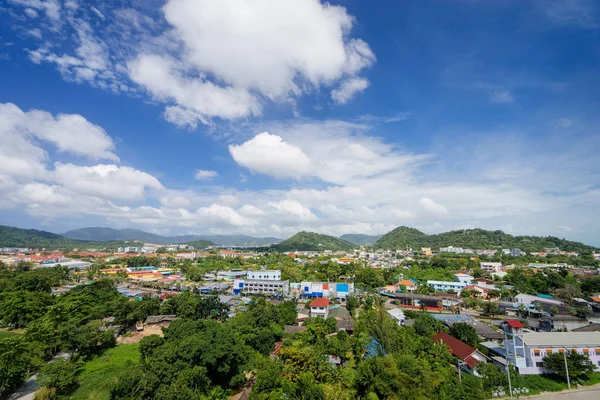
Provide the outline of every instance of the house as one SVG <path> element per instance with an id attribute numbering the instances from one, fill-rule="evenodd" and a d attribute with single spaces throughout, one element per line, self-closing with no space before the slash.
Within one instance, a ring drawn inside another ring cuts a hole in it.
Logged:
<path id="1" fill-rule="evenodd" d="M 570 315 L 561 315 L 557 314 L 552 316 L 545 317 L 540 320 L 539 330 L 548 332 L 557 331 L 572 331 L 578 328 L 584 327 L 588 325 L 588 321 L 585 319 Z"/>
<path id="2" fill-rule="evenodd" d="M 409 279 L 403 279 L 405 280 L 401 280 L 398 284 L 400 286 L 404 286 L 408 292 L 413 292 L 417 290 L 418 286 L 415 282 Z"/>
<path id="3" fill-rule="evenodd" d="M 472 374 L 478 375 L 475 369 L 480 363 L 487 363 L 487 357 L 477 349 L 463 342 L 444 332 L 441 332 L 433 337 L 434 342 L 445 345 L 450 349 L 451 353 L 462 361 L 463 370 Z"/>
<path id="4" fill-rule="evenodd" d="M 516 366 L 521 375 L 552 373 L 543 366 L 543 358 L 547 355 L 557 352 L 562 354 L 566 351 L 576 352 L 580 354 L 587 355 L 597 371 L 600 371 L 600 332 L 529 332 L 524 330 L 522 324 L 516 320 L 507 320 L 504 324 L 505 339 L 503 351 L 511 363 Z"/>
<path id="5" fill-rule="evenodd" d="M 145 321 L 145 325 L 157 326 L 164 327 L 168 327 L 172 321 L 176 320 L 177 319 L 176 315 L 159 315 L 157 316 L 148 316 Z"/>
<path id="6" fill-rule="evenodd" d="M 469 290 L 475 293 L 476 293 L 477 297 L 480 297 L 484 299 L 487 299 L 490 294 L 493 290 L 493 289 L 488 287 L 472 284 L 474 285 L 468 285 L 463 288 L 463 290 Z M 490 297 L 493 298 L 495 297 Z"/>
<path id="7" fill-rule="evenodd" d="M 495 272 L 499 272 L 501 271 L 503 266 L 502 263 L 498 262 L 480 262 L 480 268 L 485 271 L 490 273 Z"/>
<path id="8" fill-rule="evenodd" d="M 310 308 L 310 317 L 322 317 L 327 319 L 329 315 L 329 308 L 330 300 L 326 298 L 319 298 L 312 301 L 309 306 Z"/>

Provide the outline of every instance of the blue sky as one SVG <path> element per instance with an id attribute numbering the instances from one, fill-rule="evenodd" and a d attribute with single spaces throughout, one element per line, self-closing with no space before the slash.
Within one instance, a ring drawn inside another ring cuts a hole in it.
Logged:
<path id="1" fill-rule="evenodd" d="M 413 226 L 430 233 L 474 226 L 517 234 L 556 235 L 600 245 L 600 156 L 600 5 L 594 0 L 502 0 L 344 1 L 325 3 L 314 0 L 197 0 L 140 1 L 9 0 L 0 5 L 0 203 L 0 223 L 60 232 L 83 226 L 134 227 L 165 234 L 190 233 L 241 233 L 287 237 L 302 229 L 330 234 L 357 233 L 381 234 L 399 225 Z"/>

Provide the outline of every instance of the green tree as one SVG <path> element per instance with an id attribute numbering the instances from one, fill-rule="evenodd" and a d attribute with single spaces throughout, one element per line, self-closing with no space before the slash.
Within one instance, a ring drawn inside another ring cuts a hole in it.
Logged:
<path id="1" fill-rule="evenodd" d="M 59 359 L 55 361 L 47 364 L 41 369 L 38 379 L 38 382 L 43 386 L 56 389 L 56 394 L 67 394 L 74 388 L 77 382 L 77 375 L 78 369 L 76 364 L 70 361 L 63 359 Z"/>
<path id="2" fill-rule="evenodd" d="M 15 389 L 21 385 L 35 366 L 36 362 L 35 354 L 31 346 L 24 337 L 11 337 L 0 340 L 0 393 L 4 393 L 4 391 Z"/>
<path id="3" fill-rule="evenodd" d="M 454 323 L 451 327 L 449 333 L 454 337 L 474 347 L 476 347 L 478 343 L 478 336 L 474 327 L 468 324 L 464 323 Z"/>
<path id="4" fill-rule="evenodd" d="M 569 375 L 570 378 L 575 380 L 586 377 L 589 374 L 594 371 L 594 366 L 587 355 L 578 353 L 574 351 L 572 352 L 567 352 L 566 357 Z M 565 355 L 559 352 L 546 355 L 543 360 L 544 367 L 556 373 L 565 379 L 567 376 L 565 366 Z"/>

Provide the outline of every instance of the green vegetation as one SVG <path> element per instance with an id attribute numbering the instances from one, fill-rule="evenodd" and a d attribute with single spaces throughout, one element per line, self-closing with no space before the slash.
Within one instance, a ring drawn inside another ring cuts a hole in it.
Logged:
<path id="1" fill-rule="evenodd" d="M 450 246 L 477 249 L 510 248 L 518 248 L 524 251 L 539 251 L 548 248 L 560 248 L 561 250 L 588 253 L 596 248 L 581 243 L 555 237 L 515 236 L 505 233 L 499 230 L 491 231 L 480 229 L 466 229 L 431 235 L 428 235 L 413 228 L 399 227 L 387 233 L 376 242 L 375 247 L 383 249 L 403 249 L 407 247 L 418 249 L 429 246 L 433 249 Z"/>
<path id="2" fill-rule="evenodd" d="M 0 330 L 0 340 L 2 340 L 6 338 L 9 338 L 17 336 L 21 334 L 20 332 L 5 330 Z"/>
<path id="3" fill-rule="evenodd" d="M 383 235 L 376 235 L 354 234 L 346 234 L 339 237 L 341 239 L 359 246 L 370 245 L 374 245 Z"/>
<path id="4" fill-rule="evenodd" d="M 195 240 L 197 241 L 192 241 L 184 243 L 187 245 L 193 246 L 195 250 L 196 249 L 204 249 L 211 246 L 214 246 L 215 244 L 214 242 L 207 240 Z"/>
<path id="5" fill-rule="evenodd" d="M 342 250 L 353 250 L 357 245 L 332 236 L 320 234 L 312 232 L 307 232 L 303 231 L 298 233 L 290 238 L 272 247 L 279 252 L 302 251 L 316 251 L 331 250 L 335 251 Z"/>
<path id="6" fill-rule="evenodd" d="M 91 248 L 113 250 L 125 246 L 131 246 L 133 242 L 119 241 L 115 241 L 105 242 L 77 240 L 68 238 L 52 233 L 44 231 L 32 229 L 22 229 L 0 225 L 0 247 L 41 248 L 49 250 L 68 250 L 76 248 Z"/>
<path id="7" fill-rule="evenodd" d="M 582 380 L 586 378 L 594 371 L 595 367 L 587 355 L 576 353 L 578 352 L 568 352 L 567 354 L 555 353 L 547 355 L 543 358 L 544 367 L 554 372 L 558 375 L 566 380 L 567 374 L 564 361 L 565 357 L 568 368 L 568 374 L 571 379 L 576 380 Z"/>
<path id="8" fill-rule="evenodd" d="M 139 344 L 122 344 L 108 350 L 84 364 L 78 378 L 79 385 L 70 398 L 74 400 L 87 400 L 92 398 L 95 400 L 108 400 L 110 397 L 110 390 L 115 384 L 116 377 L 127 373 L 133 369 L 139 364 L 140 358 Z"/>

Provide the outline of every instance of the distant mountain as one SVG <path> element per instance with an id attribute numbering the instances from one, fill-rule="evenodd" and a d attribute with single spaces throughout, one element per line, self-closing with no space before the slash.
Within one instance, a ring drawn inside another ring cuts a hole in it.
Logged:
<path id="1" fill-rule="evenodd" d="M 372 245 L 376 243 L 376 241 L 382 237 L 382 235 L 375 235 L 355 234 L 346 234 L 339 237 L 341 239 L 346 241 L 360 246 L 367 245 Z"/>
<path id="2" fill-rule="evenodd" d="M 52 233 L 44 231 L 32 229 L 23 229 L 6 226 L 0 226 L 0 247 L 16 247 L 39 248 L 45 248 L 51 250 L 59 249 L 68 250 L 75 248 L 86 248 L 113 249 L 127 245 L 131 245 L 131 242 L 119 241 L 106 241 L 100 242 L 79 240 L 68 238 Z"/>
<path id="3" fill-rule="evenodd" d="M 62 236 L 69 238 L 82 240 L 97 241 L 130 240 L 138 240 L 144 242 L 159 244 L 170 244 L 170 241 L 165 241 L 165 237 L 139 230 L 135 229 L 118 229 L 99 227 L 88 227 L 86 228 L 76 229 L 63 233 Z M 193 238 L 188 241 L 194 240 Z"/>
<path id="4" fill-rule="evenodd" d="M 281 239 L 271 237 L 261 238 L 243 235 L 196 235 L 162 236 L 136 229 L 119 229 L 96 227 L 89 227 L 68 231 L 62 235 L 69 238 L 84 240 L 104 241 L 117 240 L 138 240 L 143 242 L 163 245 L 179 243 L 187 243 L 201 241 L 208 241 L 215 245 L 224 246 L 258 246 L 274 244 L 281 242 Z"/>
<path id="5" fill-rule="evenodd" d="M 407 247 L 417 249 L 424 247 L 430 247 L 434 250 L 449 246 L 473 249 L 516 248 L 526 251 L 542 251 L 547 248 L 558 248 L 565 251 L 590 252 L 596 248 L 581 243 L 550 236 L 546 237 L 530 236 L 514 236 L 498 230 L 494 231 L 479 229 L 473 229 L 457 230 L 444 233 L 429 235 L 413 228 L 405 227 L 399 227 L 383 235 L 376 243 L 374 247 L 384 249 L 403 249 Z"/>
<path id="6" fill-rule="evenodd" d="M 310 251 L 331 250 L 335 251 L 340 250 L 352 250 L 357 246 L 350 242 L 332 236 L 309 232 L 300 232 L 295 235 L 273 247 L 275 250 L 283 252 L 294 251 Z"/>

